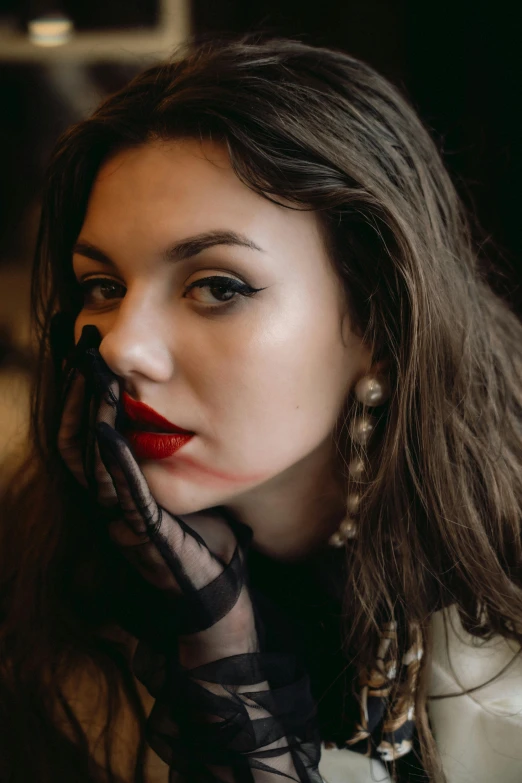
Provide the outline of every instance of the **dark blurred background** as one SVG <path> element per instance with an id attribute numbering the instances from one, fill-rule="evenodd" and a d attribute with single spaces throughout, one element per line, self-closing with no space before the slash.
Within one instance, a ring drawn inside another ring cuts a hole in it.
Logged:
<path id="1" fill-rule="evenodd" d="M 33 364 L 28 324 L 29 276 L 39 212 L 39 196 L 47 160 L 56 139 L 68 125 L 89 113 L 104 95 L 120 87 L 139 70 L 162 57 L 190 35 L 266 30 L 274 34 L 296 36 L 310 43 L 341 48 L 371 64 L 403 90 L 434 136 L 462 198 L 477 221 L 477 235 L 491 259 L 490 280 L 494 288 L 522 314 L 520 208 L 521 152 L 519 119 L 522 58 L 520 51 L 521 11 L 517 3 L 461 0 L 415 3 L 410 0 L 323 0 L 319 3 L 282 0 L 64 0 L 58 4 L 47 0 L 0 0 L 0 460 L 8 449 L 14 455 L 24 436 L 27 413 L 27 391 Z"/>

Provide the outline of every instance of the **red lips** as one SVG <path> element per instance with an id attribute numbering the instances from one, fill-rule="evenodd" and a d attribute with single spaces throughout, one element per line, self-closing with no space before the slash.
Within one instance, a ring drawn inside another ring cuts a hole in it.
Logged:
<path id="1" fill-rule="evenodd" d="M 147 405 L 132 398 L 125 390 L 122 395 L 122 400 L 125 413 L 129 419 L 139 425 L 153 425 L 154 429 L 159 432 L 189 434 L 193 435 L 194 433 L 181 428 L 170 422 Z M 139 428 L 145 430 L 145 426 Z"/>
<path id="2" fill-rule="evenodd" d="M 194 436 L 194 433 L 174 425 L 147 405 L 132 398 L 124 391 L 122 397 L 123 408 L 127 419 L 127 423 L 123 433 L 131 443 L 134 454 L 138 459 L 163 459 L 173 455 Z"/>

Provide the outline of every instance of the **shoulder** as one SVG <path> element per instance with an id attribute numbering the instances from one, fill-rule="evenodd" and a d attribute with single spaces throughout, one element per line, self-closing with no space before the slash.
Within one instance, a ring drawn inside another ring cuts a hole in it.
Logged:
<path id="1" fill-rule="evenodd" d="M 323 746 L 321 752 L 321 758 L 319 766 L 319 771 L 325 783 L 344 783 L 348 780 L 352 783 L 374 783 L 378 781 L 382 783 L 391 783 L 391 779 L 384 765 L 379 760 L 369 758 L 353 751 L 347 749 L 327 748 Z"/>
<path id="2" fill-rule="evenodd" d="M 522 658 L 520 646 L 498 635 L 489 641 L 473 638 L 462 627 L 455 606 L 433 614 L 433 652 L 429 691 L 428 708 L 433 730 L 449 783 L 488 783 L 492 780 L 501 780 L 505 783 L 518 783 L 522 778 Z"/>

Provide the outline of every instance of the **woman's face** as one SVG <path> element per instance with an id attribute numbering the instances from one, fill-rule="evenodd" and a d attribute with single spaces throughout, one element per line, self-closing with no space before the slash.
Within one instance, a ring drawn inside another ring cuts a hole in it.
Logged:
<path id="1" fill-rule="evenodd" d="M 118 153 L 103 166 L 96 180 L 74 254 L 74 270 L 78 280 L 86 285 L 84 304 L 75 324 L 76 341 L 85 324 L 96 324 L 102 336 L 100 351 L 129 394 L 177 425 L 196 434 L 175 454 L 165 459 L 141 459 L 141 467 L 158 502 L 173 513 L 188 514 L 216 506 L 240 507 L 240 500 L 277 485 L 280 498 L 287 476 L 293 487 L 299 471 L 308 488 L 319 480 L 331 455 L 331 435 L 347 394 L 366 366 L 367 352 L 349 329 L 342 287 L 328 259 L 316 214 L 279 207 L 251 191 L 233 174 L 226 151 L 219 145 L 190 140 L 151 143 Z"/>

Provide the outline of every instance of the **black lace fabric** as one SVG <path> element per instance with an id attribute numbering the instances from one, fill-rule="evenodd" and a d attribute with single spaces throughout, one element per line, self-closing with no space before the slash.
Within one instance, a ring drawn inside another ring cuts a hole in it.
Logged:
<path id="1" fill-rule="evenodd" d="M 64 371 L 63 417 L 58 440 L 61 455 L 75 477 L 89 490 L 107 521 L 107 533 L 137 573 L 136 592 L 143 595 L 134 603 L 130 594 L 121 595 L 121 625 L 140 640 L 132 663 L 134 672 L 156 700 L 148 720 L 147 733 L 149 744 L 171 769 L 171 780 L 190 783 L 251 783 L 273 783 L 284 780 L 319 783 L 320 736 L 316 705 L 307 671 L 293 644 L 273 636 L 272 603 L 264 604 L 249 585 L 248 564 L 251 530 L 230 518 L 216 517 L 215 525 L 221 525 L 222 543 L 220 551 L 211 551 L 203 534 L 157 504 L 119 426 L 124 417 L 120 400 L 119 379 L 110 371 L 99 352 L 100 335 L 95 327 L 86 327 Z M 249 607 L 251 620 L 245 630 L 245 652 L 225 656 L 231 617 L 245 606 Z M 205 662 L 180 664 L 179 640 L 198 642 L 201 634 L 210 631 L 216 659 L 207 651 Z"/>
<path id="2" fill-rule="evenodd" d="M 321 782 L 318 767 L 320 756 L 320 735 L 317 720 L 317 706 L 311 689 L 310 678 L 300 657 L 294 650 L 295 638 L 277 634 L 278 621 L 275 606 L 253 589 L 260 652 L 236 655 L 191 668 L 180 666 L 175 644 L 167 648 L 163 639 L 158 646 L 142 637 L 137 647 L 132 664 L 133 672 L 156 700 L 147 722 L 147 739 L 152 749 L 171 767 L 171 781 L 197 781 L 208 782 L 226 781 L 270 783 L 277 780 Z M 214 594 L 220 590 L 220 583 L 214 583 Z"/>
<path id="3" fill-rule="evenodd" d="M 248 552 L 249 589 L 254 601 L 259 642 L 262 652 L 232 657 L 188 670 L 180 666 L 175 654 L 157 652 L 143 640 L 138 644 L 133 663 L 134 672 L 156 700 L 147 724 L 148 742 L 156 753 L 169 764 L 173 772 L 172 781 L 274 781 L 279 780 L 322 781 L 318 768 L 321 739 L 340 745 L 352 731 L 357 714 L 356 705 L 350 697 L 353 672 L 342 651 L 340 602 L 335 593 L 342 570 L 342 559 L 337 551 L 324 549 L 306 563 L 276 563 L 254 550 Z"/>
<path id="4" fill-rule="evenodd" d="M 319 739 L 315 722 L 315 704 L 311 696 L 307 674 L 298 669 L 294 656 L 259 654 L 249 654 L 234 656 L 191 669 L 181 668 L 174 655 L 164 660 L 163 681 L 158 685 L 158 670 L 150 672 L 151 657 L 142 644 L 137 650 L 133 666 L 136 676 L 149 687 L 156 700 L 148 720 L 147 739 L 152 748 L 175 772 L 171 779 L 178 781 L 235 781 L 239 782 L 287 780 L 300 781 L 322 781 L 317 769 L 320 755 Z"/>
<path id="5" fill-rule="evenodd" d="M 85 327 L 78 345 L 63 339 L 64 326 L 62 318 L 53 329 L 53 353 L 57 375 L 63 388 L 63 414 L 57 443 L 64 462 L 94 500 L 118 555 L 127 561 L 126 577 L 110 597 L 116 622 L 139 641 L 131 668 L 156 701 L 146 724 L 149 744 L 169 766 L 171 783 L 233 783 L 237 782 L 274 783 L 284 780 L 318 783 L 321 744 L 346 748 L 385 761 L 398 758 L 401 779 L 422 779 L 420 767 L 407 759 L 416 741 L 414 718 L 407 711 L 397 712 L 388 702 L 387 690 L 375 694 L 359 682 L 343 647 L 342 585 L 346 582 L 343 552 L 324 546 L 300 563 L 278 563 L 251 549 L 251 530 L 219 509 L 211 527 L 221 526 L 222 542 L 216 552 L 208 546 L 204 535 L 157 504 L 125 437 L 125 413 L 120 401 L 120 382 L 99 354 L 100 335 L 94 326 Z M 253 622 L 245 632 L 245 651 L 224 654 L 227 622 L 247 605 Z M 216 653 L 203 661 L 180 656 L 180 640 L 195 639 L 210 630 Z M 418 666 L 418 647 L 412 647 L 402 664 L 407 682 L 414 677 Z M 380 683 L 388 671 L 384 651 L 371 675 Z M 385 651 L 389 630 L 381 640 Z"/>

